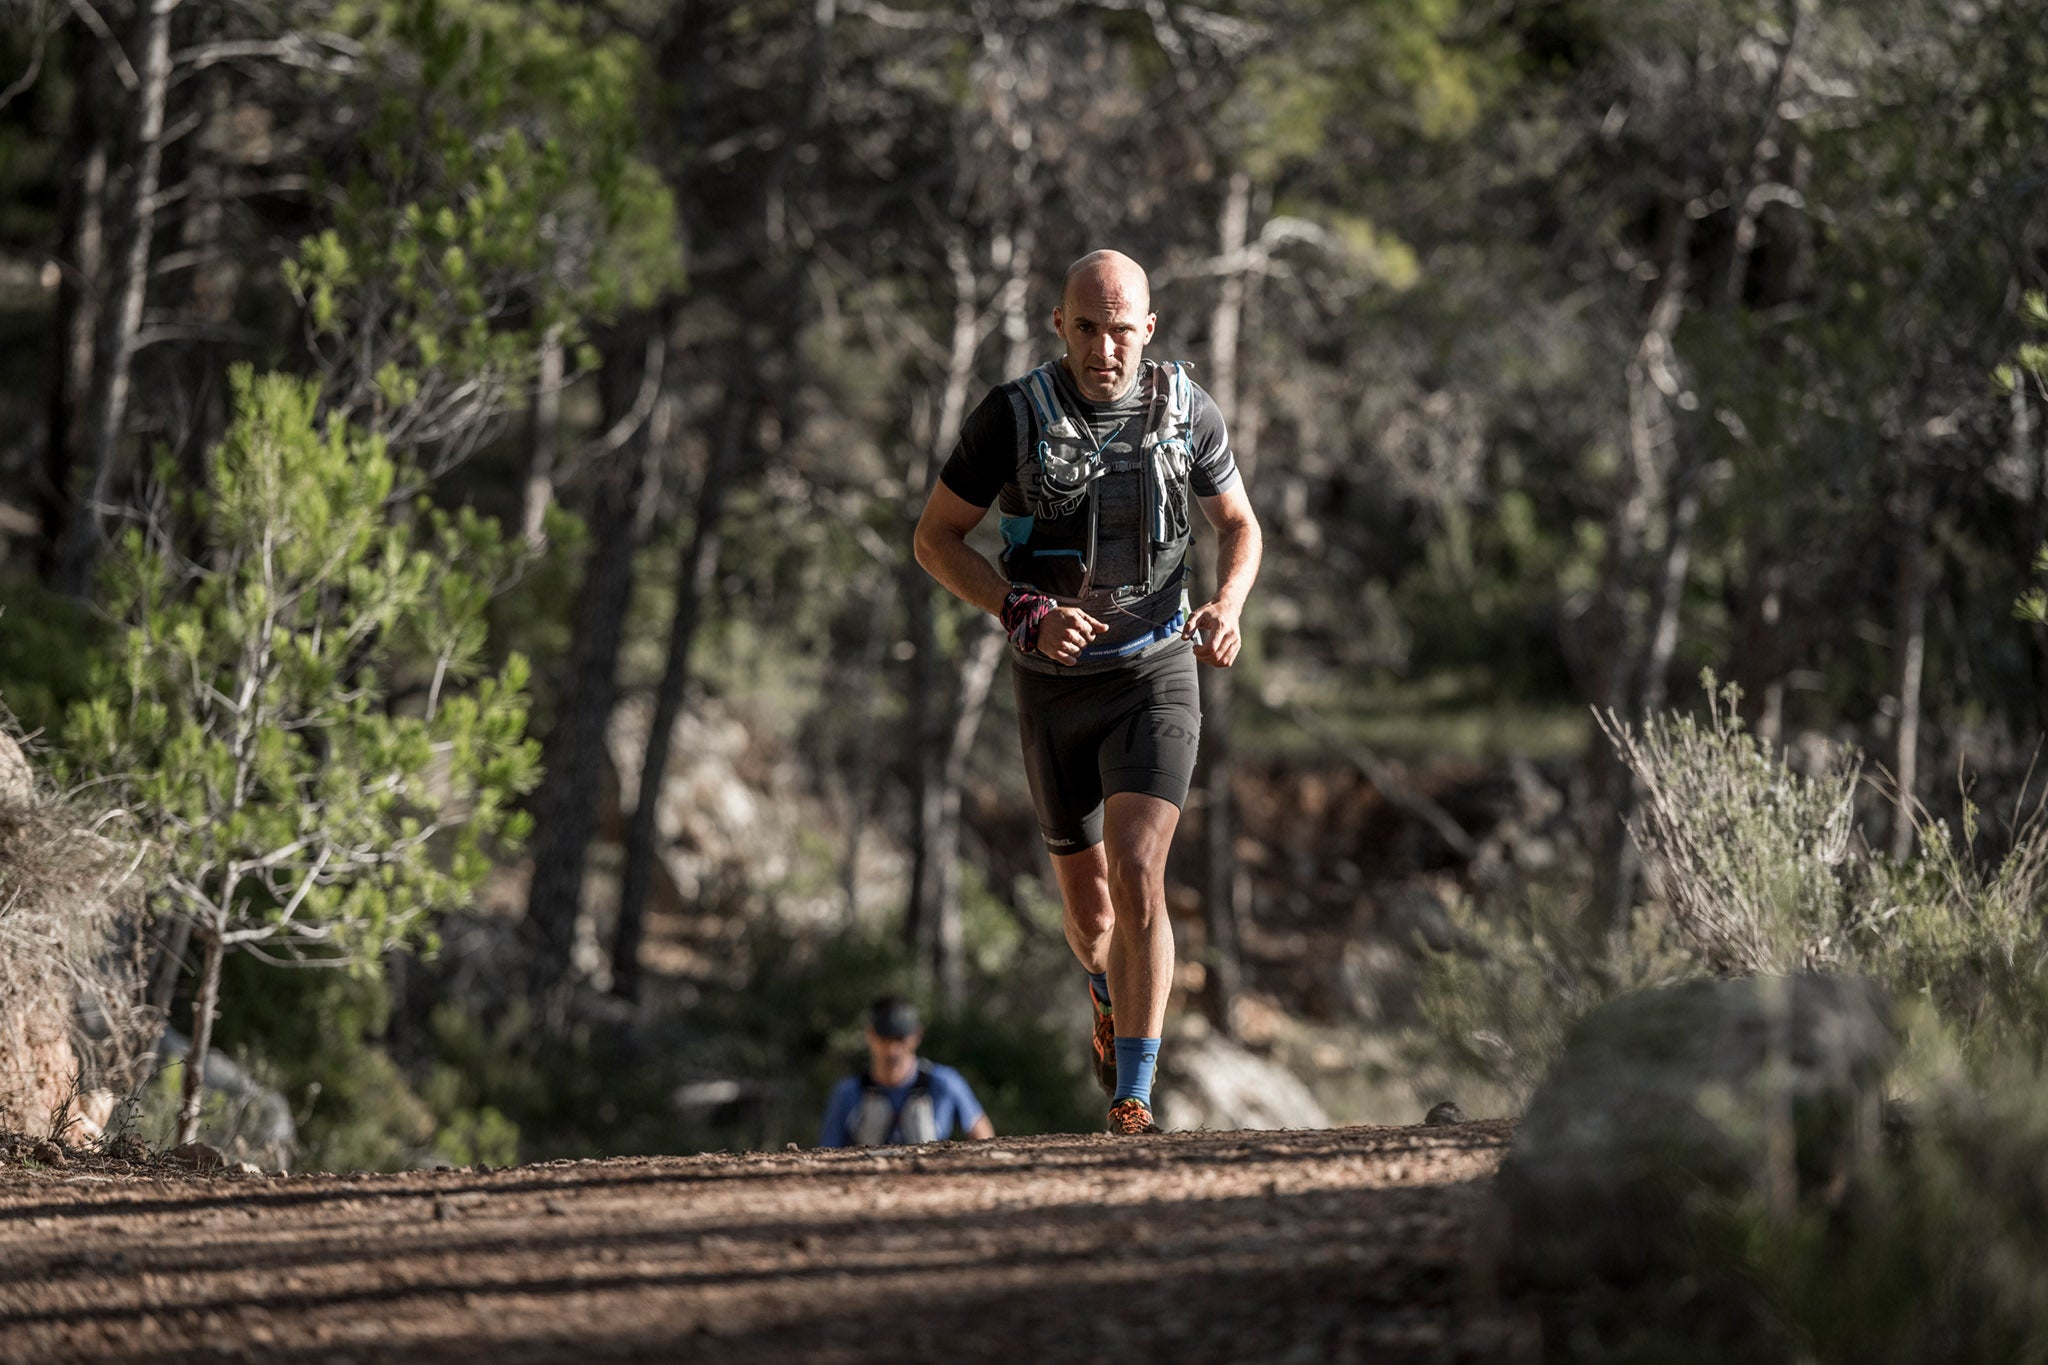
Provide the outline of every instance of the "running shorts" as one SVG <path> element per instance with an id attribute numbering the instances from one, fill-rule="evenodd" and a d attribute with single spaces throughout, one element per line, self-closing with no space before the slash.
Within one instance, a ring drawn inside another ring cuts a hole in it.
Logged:
<path id="1" fill-rule="evenodd" d="M 1197 757 L 1200 721 L 1199 694 L 1193 648 L 1186 641 L 1174 640 L 1145 651 L 1126 667 L 1083 674 L 1050 675 L 1011 668 L 1026 771 L 1042 833 L 1050 852 L 1059 855 L 1078 853 L 1102 842 L 1104 798 L 1119 791 L 1147 794 L 1184 806 Z"/>

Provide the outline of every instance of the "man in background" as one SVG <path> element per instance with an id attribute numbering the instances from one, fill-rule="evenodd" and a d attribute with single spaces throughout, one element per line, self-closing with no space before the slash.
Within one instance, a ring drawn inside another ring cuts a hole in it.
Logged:
<path id="1" fill-rule="evenodd" d="M 965 1079 L 955 1069 L 919 1058 L 923 1027 L 914 1006 L 899 997 L 886 996 L 873 1003 L 865 1030 L 869 1067 L 840 1081 L 830 1096 L 819 1140 L 821 1147 L 867 1146 L 922 1143 L 950 1139 L 957 1132 L 971 1139 L 993 1138 L 994 1128 Z"/>

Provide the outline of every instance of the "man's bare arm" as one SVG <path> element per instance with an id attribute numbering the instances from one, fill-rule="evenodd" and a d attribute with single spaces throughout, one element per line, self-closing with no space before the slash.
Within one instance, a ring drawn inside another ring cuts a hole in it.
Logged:
<path id="1" fill-rule="evenodd" d="M 1262 555 L 1262 534 L 1242 481 L 1220 494 L 1197 499 L 1206 518 L 1218 534 L 1218 589 L 1215 597 L 1195 610 L 1183 631 L 1189 636 L 1200 630 L 1206 639 L 1196 649 L 1197 657 L 1216 666 L 1229 667 L 1241 649 L 1240 615 L 1258 571 Z"/>
<path id="2" fill-rule="evenodd" d="M 939 482 L 935 484 L 914 533 L 914 551 L 919 564 L 954 595 L 1000 619 L 1011 584 L 998 568 L 966 541 L 986 513 Z M 1052 611 L 1038 627 L 1036 651 L 1059 663 L 1071 665 L 1085 647 L 1108 628 L 1103 623 L 1079 608 L 1061 607 Z"/>
<path id="3" fill-rule="evenodd" d="M 980 523 L 988 509 L 976 506 L 957 495 L 942 482 L 935 483 L 915 530 L 914 550 L 918 563 L 955 596 L 993 615 L 999 616 L 1010 585 L 1007 579 L 985 556 L 967 544 L 967 537 Z"/>

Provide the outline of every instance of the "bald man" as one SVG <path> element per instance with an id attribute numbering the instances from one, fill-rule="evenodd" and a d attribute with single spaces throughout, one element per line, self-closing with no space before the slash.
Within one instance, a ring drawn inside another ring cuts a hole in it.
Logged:
<path id="1" fill-rule="evenodd" d="M 1163 893 L 1166 858 L 1192 778 L 1200 729 L 1196 663 L 1229 668 L 1240 652 L 1240 614 L 1259 567 L 1262 539 L 1215 405 L 1180 364 L 1143 358 L 1156 328 L 1145 271 L 1127 255 L 1100 249 L 1073 262 L 1051 322 L 1064 354 L 994 389 L 967 419 L 919 520 L 914 544 L 919 563 L 957 597 L 999 618 L 1009 636 L 1021 740 L 1032 797 L 1063 901 L 1066 936 L 1086 975 L 1094 1019 L 1091 1052 L 1096 1079 L 1110 1099 L 1109 1132 L 1128 1135 L 1155 1131 L 1150 1098 L 1172 978 L 1173 941 Z M 1219 573 L 1216 596 L 1191 605 L 1186 560 L 1192 540 L 1191 504 L 1216 532 Z M 1001 554 L 995 563 L 967 543 L 992 504 L 999 504 Z"/>

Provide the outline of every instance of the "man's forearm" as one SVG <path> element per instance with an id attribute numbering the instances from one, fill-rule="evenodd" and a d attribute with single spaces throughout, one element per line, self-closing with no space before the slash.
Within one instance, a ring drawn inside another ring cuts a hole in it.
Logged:
<path id="1" fill-rule="evenodd" d="M 967 544 L 964 538 L 941 532 L 919 536 L 915 543 L 917 561 L 944 587 L 962 600 L 992 615 L 1000 616 L 1010 585 L 1009 580 L 982 554 Z"/>
<path id="2" fill-rule="evenodd" d="M 1256 577 L 1262 556 L 1262 536 L 1257 521 L 1247 520 L 1220 527 L 1218 533 L 1218 580 L 1217 600 L 1236 610 L 1242 609 Z"/>

